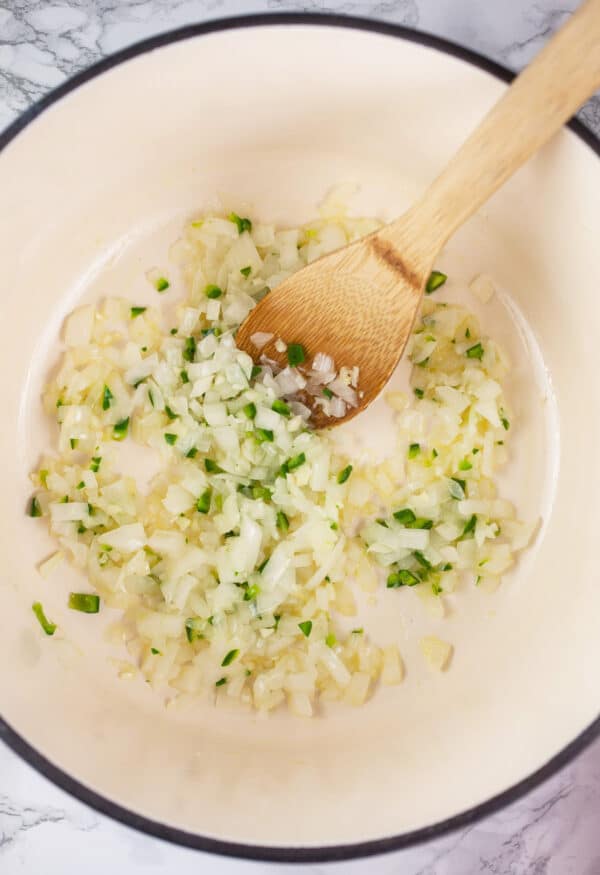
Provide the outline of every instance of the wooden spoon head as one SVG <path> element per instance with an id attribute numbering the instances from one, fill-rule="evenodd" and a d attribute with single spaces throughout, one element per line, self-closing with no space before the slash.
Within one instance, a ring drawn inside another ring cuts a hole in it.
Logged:
<path id="1" fill-rule="evenodd" d="M 372 235 L 311 263 L 285 280 L 266 296 L 249 314 L 236 335 L 236 343 L 259 364 L 262 356 L 272 359 L 282 368 L 288 364 L 286 353 L 277 352 L 275 341 L 301 344 L 306 352 L 305 370 L 309 369 L 315 355 L 320 352 L 332 357 L 337 368 L 359 366 L 358 407 L 348 407 L 344 417 L 329 417 L 306 396 L 301 400 L 312 409 L 311 424 L 318 428 L 331 427 L 353 418 L 373 401 L 388 381 L 404 350 L 418 312 L 428 270 L 418 272 L 405 266 L 398 253 L 378 235 Z M 273 338 L 259 350 L 250 339 L 257 332 L 272 334 Z"/>

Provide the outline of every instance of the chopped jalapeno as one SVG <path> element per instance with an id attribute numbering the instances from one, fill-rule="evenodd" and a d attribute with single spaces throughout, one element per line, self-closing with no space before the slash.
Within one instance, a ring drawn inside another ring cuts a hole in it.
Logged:
<path id="1" fill-rule="evenodd" d="M 223 473 L 223 469 L 215 462 L 212 459 L 206 458 L 204 459 L 205 470 L 209 473 L 213 473 L 217 474 L 219 473 Z"/>
<path id="2" fill-rule="evenodd" d="M 474 513 L 470 518 L 465 525 L 462 533 L 459 540 L 465 539 L 464 538 L 475 531 L 477 519 L 477 517 Z"/>
<path id="3" fill-rule="evenodd" d="M 197 640 L 203 639 L 204 636 L 201 630 L 204 628 L 204 621 L 197 617 L 195 618 L 188 618 L 185 624 L 186 636 L 189 643 L 192 643 Z"/>
<path id="4" fill-rule="evenodd" d="M 128 417 L 116 423 L 113 427 L 113 439 L 118 441 L 122 441 L 127 435 L 129 424 L 129 417 Z"/>
<path id="5" fill-rule="evenodd" d="M 432 569 L 432 564 L 427 559 L 421 551 L 413 551 L 413 555 L 417 561 L 423 568 L 428 569 Z"/>
<path id="6" fill-rule="evenodd" d="M 260 592 L 260 589 L 258 585 L 254 584 L 254 585 L 249 586 L 245 592 L 244 597 L 244 601 L 251 601 L 256 599 Z"/>
<path id="7" fill-rule="evenodd" d="M 255 500 L 260 500 L 269 501 L 272 497 L 272 493 L 270 489 L 266 487 L 259 484 L 254 484 L 251 488 L 251 497 Z"/>
<path id="8" fill-rule="evenodd" d="M 29 508 L 29 516 L 34 518 L 42 516 L 42 511 L 38 500 L 36 496 L 32 496 Z"/>
<path id="9" fill-rule="evenodd" d="M 484 353 L 483 345 L 479 342 L 467 349 L 466 354 L 467 357 L 473 359 L 482 360 Z"/>
<path id="10" fill-rule="evenodd" d="M 290 366 L 294 367 L 304 362 L 306 357 L 304 347 L 300 344 L 292 343 L 287 346 L 287 359 Z"/>
<path id="11" fill-rule="evenodd" d="M 189 336 L 191 337 L 186 338 L 182 355 L 185 361 L 193 362 L 195 358 L 197 345 L 194 336 Z"/>
<path id="12" fill-rule="evenodd" d="M 81 593 L 69 593 L 68 605 L 71 609 L 90 614 L 94 614 L 99 612 L 100 602 L 99 596 L 95 594 Z"/>
<path id="13" fill-rule="evenodd" d="M 261 428 L 256 428 L 254 434 L 256 439 L 259 443 L 268 442 L 273 442 L 274 438 L 273 430 Z"/>
<path id="14" fill-rule="evenodd" d="M 201 494 L 197 500 L 196 505 L 196 509 L 199 513 L 206 514 L 209 512 L 211 503 L 212 489 L 208 488 Z"/>
<path id="15" fill-rule="evenodd" d="M 204 292 L 207 298 L 212 299 L 216 299 L 222 296 L 223 293 L 221 288 L 219 286 L 212 284 L 208 284 L 205 288 Z"/>
<path id="16" fill-rule="evenodd" d="M 108 410 L 114 397 L 110 389 L 107 385 L 104 385 L 102 397 L 102 410 Z"/>
<path id="17" fill-rule="evenodd" d="M 311 620 L 307 620 L 300 623 L 298 625 L 304 636 L 308 638 L 310 636 L 312 629 L 312 625 L 313 625 Z"/>
<path id="18" fill-rule="evenodd" d="M 433 527 L 433 520 L 429 519 L 417 517 L 414 522 L 408 525 L 407 527 L 411 528 L 429 530 Z"/>
<path id="19" fill-rule="evenodd" d="M 240 650 L 238 649 L 231 649 L 226 655 L 223 660 L 221 664 L 222 667 L 225 667 L 229 665 L 239 656 Z"/>
<path id="20" fill-rule="evenodd" d="M 275 412 L 285 417 L 291 417 L 291 410 L 289 406 L 285 402 L 280 399 L 276 399 L 273 403 L 271 409 Z"/>
<path id="21" fill-rule="evenodd" d="M 277 512 L 276 519 L 276 524 L 278 529 L 284 532 L 288 531 L 289 527 L 289 521 L 287 515 L 281 510 Z"/>
<path id="22" fill-rule="evenodd" d="M 251 231 L 252 227 L 252 223 L 250 219 L 241 217 L 234 212 L 231 212 L 228 217 L 229 221 L 230 221 L 236 224 L 239 234 L 241 234 L 245 231 Z"/>
<path id="23" fill-rule="evenodd" d="M 43 608 L 40 602 L 35 602 L 32 606 L 32 610 L 46 635 L 52 636 L 57 628 L 56 624 L 49 621 L 45 615 Z"/>
<path id="24" fill-rule="evenodd" d="M 305 453 L 302 452 L 297 455 L 289 459 L 283 463 L 280 469 L 280 473 L 285 476 L 291 471 L 296 469 L 305 463 L 306 459 Z"/>
<path id="25" fill-rule="evenodd" d="M 348 480 L 351 475 L 353 469 L 353 465 L 347 465 L 343 470 L 339 472 L 337 476 L 337 480 L 338 484 L 344 484 Z"/>
<path id="26" fill-rule="evenodd" d="M 402 569 L 398 571 L 390 574 L 387 579 L 387 588 L 398 588 L 404 586 L 412 586 L 417 585 L 420 581 L 413 573 L 405 569 Z"/>
<path id="27" fill-rule="evenodd" d="M 401 510 L 396 511 L 393 515 L 396 520 L 405 526 L 414 523 L 416 520 L 416 516 L 411 509 L 406 508 Z"/>
<path id="28" fill-rule="evenodd" d="M 431 272 L 425 287 L 426 294 L 430 294 L 445 284 L 447 280 L 447 275 L 439 271 L 435 270 Z"/>
<path id="29" fill-rule="evenodd" d="M 408 458 L 411 459 L 415 458 L 420 452 L 420 444 L 416 443 L 412 443 L 409 447 L 408 452 Z"/>

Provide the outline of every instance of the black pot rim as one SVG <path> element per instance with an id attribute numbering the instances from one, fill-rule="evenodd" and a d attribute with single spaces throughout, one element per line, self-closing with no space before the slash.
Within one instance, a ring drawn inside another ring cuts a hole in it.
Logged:
<path id="1" fill-rule="evenodd" d="M 429 826 L 387 838 L 363 842 L 316 847 L 290 847 L 264 846 L 218 840 L 185 831 L 150 819 L 121 806 L 84 785 L 51 762 L 29 743 L 0 715 L 0 739 L 27 763 L 60 788 L 102 814 L 148 835 L 185 847 L 223 856 L 259 861 L 290 863 L 314 863 L 350 860 L 396 851 L 439 838 L 459 829 L 467 827 L 509 805 L 551 777 L 578 755 L 600 735 L 600 715 L 568 745 L 536 771 L 501 793 L 459 814 Z M 274 25 L 307 25 L 345 28 L 394 37 L 426 46 L 465 61 L 508 83 L 515 75 L 506 68 L 471 50 L 439 37 L 402 26 L 363 18 L 321 13 L 277 13 L 230 17 L 182 27 L 133 44 L 103 59 L 73 76 L 31 106 L 0 134 L 0 152 L 45 110 L 86 82 L 128 60 L 158 48 L 193 37 L 235 29 Z M 600 140 L 577 119 L 569 121 L 568 127 L 600 157 Z"/>

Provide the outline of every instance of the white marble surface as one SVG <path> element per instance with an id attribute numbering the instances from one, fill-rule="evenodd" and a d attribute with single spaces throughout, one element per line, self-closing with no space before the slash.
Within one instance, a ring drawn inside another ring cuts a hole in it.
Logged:
<path id="1" fill-rule="evenodd" d="M 141 38 L 197 20 L 251 12 L 289 10 L 336 11 L 400 23 L 441 35 L 478 50 L 516 70 L 526 62 L 576 5 L 575 0 L 331 0 L 250 0 L 54 0 L 0 0 L 0 129 L 38 97 L 96 59 Z M 376 873 L 396 875 L 600 875 L 600 740 L 557 776 L 514 805 L 472 827 L 425 846 L 373 860 L 327 866 L 306 866 L 306 873 Z M 0 746 L 0 875 L 79 875 L 83 863 L 87 875 L 105 875 L 109 866 L 126 875 L 207 872 L 225 875 L 260 873 L 283 875 L 299 868 L 280 865 L 271 866 L 215 858 L 148 838 L 95 813 L 55 788 L 4 747 Z M 580 113 L 585 122 L 600 135 L 600 98 L 596 97 Z"/>

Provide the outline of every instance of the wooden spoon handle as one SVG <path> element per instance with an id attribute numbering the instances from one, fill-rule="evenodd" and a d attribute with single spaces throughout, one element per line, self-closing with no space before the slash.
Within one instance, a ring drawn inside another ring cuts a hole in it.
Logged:
<path id="1" fill-rule="evenodd" d="M 600 85 L 600 0 L 587 0 L 512 84 L 409 213 L 385 229 L 385 235 L 392 244 L 396 242 L 394 229 L 397 225 L 397 242 L 406 245 L 406 220 L 410 219 L 412 230 L 434 256 L 459 226 L 467 219 L 535 152 L 550 139 Z M 425 255 L 415 238 L 416 250 Z"/>

